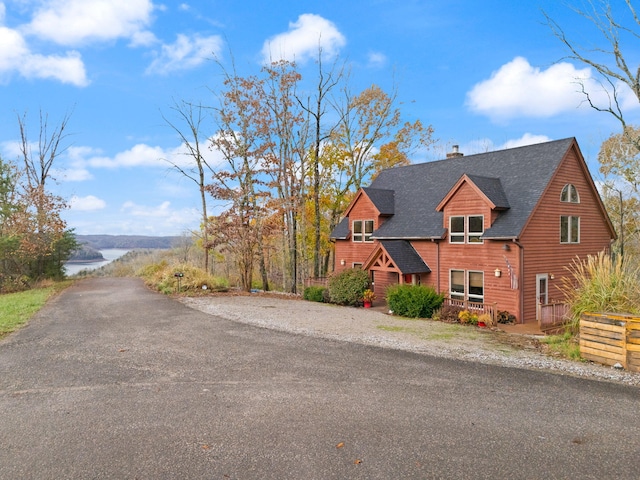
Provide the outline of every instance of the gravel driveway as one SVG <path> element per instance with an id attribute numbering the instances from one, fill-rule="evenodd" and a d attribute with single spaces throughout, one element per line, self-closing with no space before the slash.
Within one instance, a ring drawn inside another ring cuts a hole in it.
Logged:
<path id="1" fill-rule="evenodd" d="M 511 334 L 426 320 L 408 319 L 391 315 L 375 310 L 339 306 L 306 301 L 294 297 L 258 294 L 215 294 L 202 297 L 183 297 L 179 300 L 189 307 L 230 320 L 276 330 L 311 336 L 414 352 L 423 354 L 519 368 L 537 369 L 640 386 L 640 374 L 627 372 L 591 363 L 583 363 L 554 358 L 546 355 L 534 348 L 518 348 L 505 338 Z"/>

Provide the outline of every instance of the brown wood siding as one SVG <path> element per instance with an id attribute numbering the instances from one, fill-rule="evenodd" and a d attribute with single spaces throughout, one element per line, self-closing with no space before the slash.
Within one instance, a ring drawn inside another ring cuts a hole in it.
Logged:
<path id="1" fill-rule="evenodd" d="M 335 260 L 334 271 L 339 272 L 347 268 L 352 268 L 354 263 L 364 263 L 376 246 L 378 242 L 353 242 L 352 237 L 347 240 L 336 240 L 335 245 Z M 349 213 L 349 230 L 352 231 L 353 220 L 374 220 L 374 232 L 380 225 L 381 219 L 378 215 L 377 210 L 366 195 L 360 195 L 352 207 Z M 342 265 L 342 260 L 344 260 L 345 266 Z"/>
<path id="2" fill-rule="evenodd" d="M 450 288 L 450 270 L 482 271 L 484 275 L 484 303 L 496 304 L 498 310 L 505 310 L 519 318 L 521 317 L 519 297 L 520 289 L 511 289 L 511 280 L 509 274 L 507 260 L 518 276 L 520 271 L 518 248 L 510 242 L 484 240 L 483 244 L 451 244 L 447 238 L 440 243 L 440 283 L 442 292 L 449 296 Z M 484 215 L 484 230 L 488 229 L 491 222 L 495 220 L 496 216 L 484 199 L 468 184 L 463 184 L 444 209 L 443 219 L 445 228 L 449 228 L 449 217 L 459 215 Z M 509 251 L 502 250 L 505 244 L 510 244 Z M 500 269 L 500 277 L 495 276 L 496 268 Z"/>
<path id="3" fill-rule="evenodd" d="M 386 298 L 386 290 L 388 286 L 396 284 L 399 282 L 399 276 L 396 272 L 380 271 L 374 271 L 374 291 L 378 299 L 378 303 Z"/>
<path id="4" fill-rule="evenodd" d="M 536 274 L 553 274 L 554 278 L 549 278 L 549 300 L 562 301 L 564 297 L 561 292 L 562 278 L 568 275 L 565 267 L 569 265 L 578 257 L 582 259 L 609 248 L 611 237 L 607 222 L 600 209 L 597 194 L 594 190 L 590 181 L 585 175 L 576 151 L 572 148 L 564 159 L 524 230 L 520 240 L 524 250 L 524 321 L 536 321 Z M 580 244 L 560 244 L 560 219 L 561 215 L 580 216 Z M 566 184 L 573 184 L 579 193 L 580 204 L 560 202 L 561 191 Z"/>

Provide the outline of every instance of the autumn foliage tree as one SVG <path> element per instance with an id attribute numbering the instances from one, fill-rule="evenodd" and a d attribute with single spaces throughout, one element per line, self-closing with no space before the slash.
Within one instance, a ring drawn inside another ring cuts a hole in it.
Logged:
<path id="1" fill-rule="evenodd" d="M 310 276 L 324 275 L 330 271 L 332 247 L 329 236 L 354 193 L 382 169 L 410 163 L 416 153 L 431 146 L 433 130 L 418 121 L 403 122 L 395 91 L 391 96 L 375 84 L 355 95 L 351 94 L 347 77 L 335 62 L 327 71 L 322 67 L 322 50 L 319 50 L 317 77 L 305 82 L 295 62 L 277 61 L 263 67 L 257 75 L 242 76 L 221 66 L 223 82 L 218 90 L 211 89 L 217 101 L 203 108 L 213 111 L 214 126 L 207 135 L 210 149 L 215 150 L 222 161 L 208 166 L 207 179 L 200 174 L 190 176 L 201 190 L 206 191 L 212 204 L 207 211 L 215 212 L 204 223 L 209 246 L 233 261 L 241 287 L 248 291 L 255 284 L 269 290 L 272 282 L 282 289 L 295 293 L 303 280 Z M 189 121 L 185 123 L 198 128 L 189 130 L 189 140 L 199 137 L 200 122 Z M 257 272 L 260 282 L 253 281 Z"/>
<path id="2" fill-rule="evenodd" d="M 63 263 L 68 259 L 76 245 L 73 234 L 66 226 L 61 214 L 67 206 L 65 200 L 53 194 L 48 188 L 57 158 L 65 149 L 66 130 L 69 119 L 68 115 L 52 128 L 45 113 L 40 112 L 37 141 L 31 142 L 26 114 L 18 117 L 20 137 L 20 158 L 18 164 L 0 160 L 0 291 L 24 288 L 32 281 L 44 278 L 58 278 L 64 275 Z"/>

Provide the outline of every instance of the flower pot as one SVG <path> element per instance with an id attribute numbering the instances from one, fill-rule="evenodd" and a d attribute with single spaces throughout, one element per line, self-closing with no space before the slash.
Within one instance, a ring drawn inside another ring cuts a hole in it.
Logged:
<path id="1" fill-rule="evenodd" d="M 371 308 L 372 304 L 372 302 L 370 301 L 365 300 L 363 303 L 365 309 L 366 308 Z"/>

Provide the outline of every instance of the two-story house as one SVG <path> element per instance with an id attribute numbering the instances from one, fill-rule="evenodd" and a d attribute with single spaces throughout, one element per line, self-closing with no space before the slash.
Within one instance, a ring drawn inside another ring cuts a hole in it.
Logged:
<path id="1" fill-rule="evenodd" d="M 386 286 L 397 283 L 429 284 L 450 298 L 496 305 L 499 310 L 508 311 L 520 322 L 536 321 L 537 305 L 562 299 L 561 281 L 568 273 L 566 267 L 576 259 L 608 249 L 615 238 L 615 232 L 575 139 L 568 139 L 468 156 L 455 152 L 443 160 L 389 169 L 381 172 L 369 187 L 360 189 L 344 213 L 344 218 L 331 234 L 335 247 L 335 271 L 358 267 L 369 271 L 377 296 L 384 297 Z"/>

